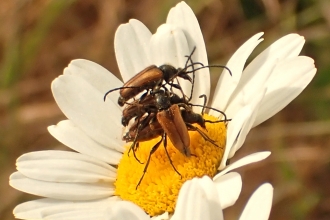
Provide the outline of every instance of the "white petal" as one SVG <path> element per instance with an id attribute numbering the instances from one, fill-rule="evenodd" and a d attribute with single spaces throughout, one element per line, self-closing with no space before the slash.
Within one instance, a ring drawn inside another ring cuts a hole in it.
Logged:
<path id="1" fill-rule="evenodd" d="M 253 89 L 256 82 L 260 81 L 259 77 L 263 78 L 265 73 L 272 71 L 276 63 L 285 59 L 292 58 L 298 56 L 303 46 L 305 41 L 303 37 L 296 34 L 290 34 L 281 38 L 275 42 L 271 45 L 254 59 L 245 69 L 241 79 L 240 84 L 243 88 L 243 85 Z"/>
<path id="2" fill-rule="evenodd" d="M 216 186 L 218 193 L 220 202 L 222 209 L 224 209 L 228 207 L 233 205 L 235 203 L 239 196 L 242 188 L 242 180 L 240 174 L 239 174 L 235 172 L 230 172 L 232 173 L 228 173 L 225 175 L 217 175 L 213 180 Z"/>
<path id="3" fill-rule="evenodd" d="M 260 104 L 265 95 L 266 91 L 266 88 L 262 90 L 257 94 L 255 94 L 254 99 L 249 103 L 251 104 L 247 105 L 237 112 L 240 113 L 240 111 L 244 111 L 246 109 L 248 113 L 244 115 L 249 115 L 249 117 L 245 119 L 240 131 L 235 142 L 234 141 L 234 145 L 229 148 L 230 150 L 228 157 L 230 158 L 234 155 L 236 151 L 240 149 L 244 142 L 248 134 L 252 127 L 259 110 Z M 234 119 L 236 119 L 236 115 L 235 114 Z"/>
<path id="4" fill-rule="evenodd" d="M 230 104 L 226 110 L 227 117 L 232 117 L 239 110 L 242 103 L 246 103 L 253 99 L 256 94 L 263 90 L 267 86 L 267 82 L 273 73 L 273 71 L 277 63 L 285 59 L 291 58 L 297 56 L 301 50 L 304 43 L 304 38 L 296 34 L 292 34 L 281 38 L 274 43 L 265 50 L 259 55 L 245 68 L 240 81 L 236 89 L 232 95 L 229 101 Z"/>
<path id="5" fill-rule="evenodd" d="M 210 178 L 206 176 L 200 179 L 196 178 L 189 181 L 185 182 L 181 189 L 179 194 L 175 212 L 172 218 L 174 220 L 195 219 L 212 220 L 210 219 L 218 220 L 223 218 L 222 211 L 217 192 L 214 184 Z"/>
<path id="6" fill-rule="evenodd" d="M 88 60 L 82 59 L 75 59 L 77 60 L 72 60 L 66 69 L 68 69 L 69 70 L 67 74 L 71 74 L 77 77 L 85 79 L 85 81 L 89 82 L 92 86 L 102 93 L 104 94 L 106 92 L 113 86 L 118 87 L 116 86 L 121 86 L 122 82 L 106 69 L 100 65 L 94 62 Z"/>
<path id="7" fill-rule="evenodd" d="M 63 219 L 67 219 L 70 217 L 73 219 L 80 219 L 84 216 L 79 216 L 79 212 L 83 213 L 88 217 L 92 214 L 96 215 L 99 213 L 104 212 L 107 208 L 112 206 L 116 202 L 120 200 L 118 197 L 113 197 L 109 198 L 97 200 L 85 201 L 74 201 L 56 200 L 47 198 L 26 202 L 16 206 L 13 212 L 16 218 L 23 219 L 58 219 L 59 215 L 66 215 Z M 67 216 L 70 214 L 72 215 L 74 211 L 78 212 L 74 216 Z M 89 212 L 90 215 L 86 215 L 86 211 Z"/>
<path id="8" fill-rule="evenodd" d="M 241 110 L 229 123 L 227 129 L 227 137 L 225 150 L 219 167 L 218 169 L 222 170 L 225 167 L 231 151 L 231 148 L 233 148 L 237 142 L 238 137 L 239 138 L 243 125 L 249 123 L 250 117 L 252 113 L 251 109 L 247 107 L 246 107 L 242 109 Z"/>
<path id="9" fill-rule="evenodd" d="M 229 103 L 228 102 L 232 94 L 235 90 L 241 78 L 244 66 L 248 58 L 254 49 L 263 39 L 259 39 L 264 33 L 258 33 L 252 37 L 247 41 L 235 52 L 226 65 L 231 71 L 232 75 L 231 76 L 227 70 L 223 71 L 220 77 L 215 90 L 214 95 L 212 106 L 217 109 L 225 110 Z M 210 114 L 215 115 L 213 116 L 217 116 L 220 114 L 210 110 Z"/>
<path id="10" fill-rule="evenodd" d="M 156 33 L 151 37 L 150 44 L 150 52 L 152 56 L 153 63 L 158 66 L 165 64 L 169 64 L 177 68 L 180 67 L 184 67 L 187 60 L 185 56 L 190 54 L 189 48 L 186 37 L 181 29 L 171 25 L 165 24 L 159 26 Z"/>
<path id="11" fill-rule="evenodd" d="M 95 89 L 104 95 L 107 91 L 113 88 L 121 86 L 122 82 L 118 79 L 110 72 L 106 69 L 100 65 L 91 61 L 82 59 L 77 59 L 71 61 L 67 68 L 64 69 L 64 74 L 70 75 L 81 79 L 87 82 Z M 119 112 L 122 109 L 117 105 L 118 95 L 118 91 L 108 94 L 106 102 L 110 102 L 114 104 Z"/>
<path id="12" fill-rule="evenodd" d="M 159 66 L 166 64 L 172 65 L 176 68 L 184 68 L 187 61 L 187 59 L 185 56 L 190 54 L 192 50 L 190 50 L 187 40 L 182 30 L 172 25 L 164 24 L 158 28 L 156 33 L 152 37 L 150 43 L 150 53 L 152 56 L 153 63 Z M 191 84 L 189 81 L 180 79 L 179 81 L 182 88 L 185 94 L 189 95 L 191 91 Z M 179 91 L 176 92 L 179 93 Z"/>
<path id="13" fill-rule="evenodd" d="M 154 220 L 166 220 L 170 219 L 169 214 L 170 213 L 166 212 L 160 215 L 156 216 L 155 216 L 150 219 Z"/>
<path id="14" fill-rule="evenodd" d="M 200 62 L 207 66 L 208 63 L 205 45 L 202 33 L 197 19 L 194 13 L 188 5 L 184 2 L 180 2 L 175 7 L 171 9 L 168 15 L 166 23 L 177 27 L 181 29 L 184 33 L 187 39 L 190 50 L 196 46 L 196 50 L 194 54 L 194 61 Z"/>
<path id="15" fill-rule="evenodd" d="M 125 201 L 121 201 L 116 203 L 112 207 L 108 209 L 107 218 L 107 219 L 111 220 L 114 219 L 141 220 L 149 220 L 150 218 L 144 211 L 143 209 L 131 202 Z"/>
<path id="16" fill-rule="evenodd" d="M 316 71 L 314 64 L 314 60 L 308 57 L 301 56 L 293 58 L 287 59 L 277 64 L 273 72 L 272 76 L 269 80 L 267 88 L 267 92 L 261 103 L 256 120 L 253 126 L 256 126 L 274 115 L 281 110 L 302 92 L 303 90 L 310 82 L 315 75 Z"/>
<path id="17" fill-rule="evenodd" d="M 61 220 L 65 219 L 66 220 L 91 220 L 89 219 L 98 220 L 106 220 L 106 211 L 102 210 L 94 209 L 90 209 L 86 210 L 80 210 L 70 211 L 62 213 L 55 213 L 51 215 L 47 215 L 47 216 L 48 217 L 43 219 Z"/>
<path id="18" fill-rule="evenodd" d="M 173 25 L 180 28 L 183 32 L 186 38 L 191 52 L 194 47 L 197 47 L 193 55 L 192 60 L 195 62 L 200 62 L 206 66 L 208 63 L 207 55 L 204 41 L 202 33 L 197 19 L 194 13 L 188 5 L 184 2 L 180 2 L 175 7 L 171 9 L 168 15 L 166 23 Z M 203 102 L 198 99 L 199 95 L 204 94 L 209 98 L 210 88 L 210 80 L 209 69 L 205 68 L 196 72 L 196 76 L 194 88 L 194 95 L 191 103 L 196 103 L 203 104 Z"/>
<path id="19" fill-rule="evenodd" d="M 25 176 L 33 179 L 54 182 L 66 182 L 95 183 L 99 182 L 110 183 L 110 184 L 114 182 L 116 178 L 116 169 L 109 165 L 94 158 L 77 153 L 64 151 L 47 150 L 49 151 L 38 151 L 25 154 L 18 158 L 16 164 L 17 170 Z"/>
<path id="20" fill-rule="evenodd" d="M 57 125 L 49 126 L 48 130 L 52 136 L 53 136 L 62 143 L 67 146 L 74 150 L 86 155 L 92 156 L 98 159 L 107 163 L 115 165 L 118 164 L 120 159 L 121 159 L 122 155 L 121 153 L 115 150 L 110 149 L 110 147 L 117 149 L 120 149 L 122 146 L 117 143 L 114 143 L 115 146 L 104 146 L 95 141 L 88 136 L 76 126 L 69 120 L 65 120 L 58 123 Z"/>
<path id="21" fill-rule="evenodd" d="M 272 152 L 266 151 L 264 152 L 260 152 L 254 153 L 242 158 L 235 162 L 229 165 L 214 177 L 215 180 L 218 176 L 224 175 L 224 174 L 229 172 L 230 171 L 246 165 L 248 164 L 257 162 L 263 160 L 268 157 L 271 153 Z"/>
<path id="22" fill-rule="evenodd" d="M 229 123 L 227 131 L 227 140 L 225 150 L 219 169 L 223 169 L 226 165 L 227 159 L 232 157 L 235 153 L 243 144 L 254 122 L 257 115 L 259 106 L 261 101 L 265 94 L 266 89 L 259 94 L 257 94 L 252 102 L 244 107 L 242 107 L 239 111 Z"/>
<path id="23" fill-rule="evenodd" d="M 92 87 L 98 91 L 103 94 L 103 99 L 105 93 L 111 89 L 122 85 L 122 82 L 106 69 L 100 65 L 94 62 L 87 60 L 81 59 L 77 59 L 71 61 L 69 65 L 64 70 L 63 74 L 72 76 L 77 78 L 81 78 L 81 80 L 88 82 Z M 108 95 L 106 101 L 111 101 L 117 109 L 116 110 L 121 110 L 117 103 L 118 97 L 118 90 Z"/>
<path id="24" fill-rule="evenodd" d="M 121 114 L 121 109 L 111 101 L 105 102 L 103 100 L 104 93 L 101 92 L 84 79 L 78 77 L 71 71 L 70 66 L 64 70 L 64 74 L 56 79 L 52 83 L 52 89 L 56 102 L 66 116 L 78 127 L 94 140 L 105 146 L 115 146 L 114 143 L 123 143 L 121 139 L 121 126 L 120 122 Z M 122 150 L 121 146 L 118 151 Z"/>
<path id="25" fill-rule="evenodd" d="M 153 64 L 149 58 L 149 42 L 151 37 L 151 33 L 145 25 L 139 21 L 134 19 L 130 19 L 129 23 L 120 25 L 117 30 L 115 36 L 115 50 L 117 62 L 122 76 L 125 83 L 127 81 L 136 74 L 148 66 Z"/>
<path id="26" fill-rule="evenodd" d="M 51 182 L 35 180 L 26 177 L 17 171 L 10 176 L 10 185 L 18 190 L 28 193 L 44 197 L 67 200 L 75 201 L 84 200 L 89 200 L 105 198 L 114 195 L 114 186 L 108 183 L 69 183 Z"/>
<path id="27" fill-rule="evenodd" d="M 273 193 L 273 188 L 271 184 L 267 183 L 261 185 L 253 194 L 250 198 L 241 215 L 239 219 L 242 220 L 258 219 L 259 220 L 266 220 L 270 217 L 269 216 L 271 210 Z"/>

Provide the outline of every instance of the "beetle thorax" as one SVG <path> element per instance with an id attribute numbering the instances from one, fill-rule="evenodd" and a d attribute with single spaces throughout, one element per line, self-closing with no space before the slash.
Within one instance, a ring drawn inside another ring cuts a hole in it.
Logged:
<path id="1" fill-rule="evenodd" d="M 166 96 L 165 93 L 161 92 L 155 94 L 156 99 L 156 103 L 157 107 L 159 110 L 163 110 L 168 109 L 171 105 L 171 103 L 169 97 Z"/>
<path id="2" fill-rule="evenodd" d="M 167 82 L 168 82 L 173 79 L 173 77 L 177 74 L 178 70 L 174 67 L 170 65 L 166 64 L 162 65 L 158 68 L 163 72 L 163 77 L 166 83 Z"/>

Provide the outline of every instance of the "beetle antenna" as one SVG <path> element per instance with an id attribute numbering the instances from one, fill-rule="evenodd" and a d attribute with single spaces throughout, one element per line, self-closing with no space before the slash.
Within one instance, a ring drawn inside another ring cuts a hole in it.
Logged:
<path id="1" fill-rule="evenodd" d="M 209 65 L 207 66 L 203 66 L 198 68 L 194 70 L 195 71 L 205 68 L 215 67 L 222 68 L 226 69 L 232 77 L 232 73 L 231 70 L 227 67 L 223 65 Z M 185 73 L 189 73 L 193 72 L 193 71 L 188 71 Z"/>
<path id="2" fill-rule="evenodd" d="M 185 64 L 185 68 L 186 68 L 189 60 L 191 60 L 191 58 L 196 49 L 196 47 L 195 45 L 192 51 L 189 56 L 184 56 L 188 58 Z"/>
<path id="3" fill-rule="evenodd" d="M 189 68 L 194 66 L 195 65 L 201 65 L 200 69 L 202 67 L 204 67 L 204 64 L 200 62 L 193 62 L 189 56 L 184 56 L 188 58 L 187 61 L 191 60 L 191 64 L 187 65 L 185 65 L 185 67 L 181 69 L 171 77 L 172 79 L 177 77 L 178 76 L 182 73 L 184 73 L 185 74 L 194 72 L 196 70 L 190 71 L 185 71 Z"/>
<path id="4" fill-rule="evenodd" d="M 198 107 L 202 107 L 208 109 L 210 109 L 216 111 L 224 116 L 225 120 L 224 118 L 224 121 L 228 121 L 228 120 L 225 113 L 217 109 L 207 106 L 203 105 L 205 106 L 202 105 L 194 104 L 189 103 L 189 105 Z"/>
<path id="5" fill-rule="evenodd" d="M 114 91 L 115 91 L 126 88 L 141 88 L 139 87 L 131 87 L 127 86 L 129 87 L 120 87 L 112 89 L 106 92 L 103 99 L 104 99 L 105 102 L 107 95 Z"/>
<path id="6" fill-rule="evenodd" d="M 183 91 L 179 81 L 177 77 L 176 79 L 177 83 L 178 84 L 180 89 L 179 89 L 181 93 L 183 98 L 185 99 L 183 100 L 186 100 L 186 96 Z M 172 93 L 174 92 L 172 91 L 171 91 Z M 172 90 L 172 87 L 171 88 Z"/>
<path id="7" fill-rule="evenodd" d="M 194 69 L 195 62 L 194 64 L 190 55 L 187 60 L 188 61 L 189 59 L 191 63 L 190 67 L 191 66 L 193 74 L 192 84 L 190 98 L 189 96 L 188 102 L 190 102 L 192 98 L 193 94 L 194 85 L 195 81 L 195 67 Z M 189 68 L 187 66 L 186 65 L 185 69 Z M 194 50 L 196 48 L 195 46 Z M 204 66 L 203 63 L 202 66 Z M 198 64 L 197 62 L 196 64 Z"/>
<path id="8" fill-rule="evenodd" d="M 199 98 L 204 98 L 204 104 L 202 109 L 201 114 L 204 115 L 204 111 L 206 106 L 207 101 L 207 97 L 204 93 L 203 95 L 200 95 Z"/>
<path id="9" fill-rule="evenodd" d="M 193 62 L 191 58 L 190 61 L 191 59 L 191 64 L 188 65 L 180 71 L 178 73 L 185 71 L 190 67 L 193 67 L 195 65 L 201 65 L 201 68 L 204 67 L 204 64 L 200 62 Z M 185 73 L 190 73 L 194 71 L 188 71 Z M 187 58 L 189 57 L 187 56 L 186 56 Z"/>
<path id="10" fill-rule="evenodd" d="M 201 65 L 202 67 L 205 65 L 199 62 L 193 62 L 192 57 L 192 56 L 196 49 L 196 46 L 195 46 L 192 51 L 190 55 L 188 56 L 184 56 L 188 58 L 187 59 L 185 66 L 181 71 L 185 71 L 186 73 L 186 71 L 190 66 L 192 69 L 193 77 L 192 82 L 191 93 L 189 98 L 188 101 L 189 102 L 191 101 L 193 94 L 194 85 L 195 81 L 195 72 L 194 65 Z M 191 64 L 189 66 L 188 64 L 189 60 Z"/>

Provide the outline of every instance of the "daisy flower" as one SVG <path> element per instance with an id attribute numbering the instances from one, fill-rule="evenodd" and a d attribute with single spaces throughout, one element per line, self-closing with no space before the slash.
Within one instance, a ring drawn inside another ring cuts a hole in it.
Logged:
<path id="1" fill-rule="evenodd" d="M 226 113 L 227 117 L 232 120 L 228 123 L 208 123 L 205 131 L 209 137 L 217 143 L 218 147 L 203 139 L 197 132 L 189 131 L 192 156 L 188 158 L 181 154 L 169 143 L 167 149 L 173 164 L 171 165 L 163 147 L 159 147 L 151 158 L 150 164 L 141 184 L 137 187 L 146 165 L 137 162 L 135 158 L 127 153 L 129 146 L 122 141 L 122 126 L 120 122 L 122 108 L 117 105 L 118 91 L 109 94 L 105 102 L 102 96 L 110 89 L 122 86 L 122 82 L 101 66 L 93 62 L 81 59 L 72 61 L 61 76 L 52 82 L 52 91 L 57 103 L 68 119 L 48 128 L 51 135 L 76 152 L 62 151 L 43 151 L 24 154 L 17 161 L 17 171 L 10 176 L 10 185 L 18 190 L 45 198 L 18 205 L 14 211 L 15 217 L 25 219 L 147 219 L 151 216 L 160 219 L 174 218 L 179 219 L 190 219 L 195 215 L 197 220 L 205 212 L 209 212 L 209 219 L 214 219 L 221 210 L 234 204 L 240 192 L 242 183 L 239 174 L 230 171 L 244 165 L 262 160 L 268 156 L 270 152 L 260 152 L 245 157 L 228 166 L 226 162 L 242 145 L 250 129 L 268 119 L 282 109 L 306 87 L 316 73 L 313 59 L 299 55 L 304 43 L 304 38 L 296 34 L 284 36 L 269 47 L 244 68 L 246 60 L 253 50 L 262 40 L 262 32 L 252 37 L 237 50 L 226 65 L 231 70 L 232 76 L 224 69 L 216 87 L 213 100 L 209 105 Z M 115 48 L 117 61 L 124 82 L 146 67 L 153 64 L 159 66 L 165 63 L 178 68 L 184 66 L 188 55 L 196 47 L 192 60 L 208 65 L 206 50 L 202 34 L 195 15 L 186 3 L 182 2 L 170 10 L 166 23 L 160 26 L 154 35 L 140 22 L 134 19 L 118 28 L 115 37 Z M 267 206 L 261 214 L 263 220 L 268 218 L 272 194 L 271 186 L 266 185 L 266 191 L 264 186 L 253 195 L 242 214 L 241 219 L 245 219 L 259 206 Z M 197 70 L 191 103 L 203 105 L 203 101 L 198 97 L 202 94 L 210 96 L 210 77 L 208 68 Z M 152 148 L 159 139 L 141 142 L 136 154 L 141 161 L 145 162 Z M 204 117 L 214 121 L 221 116 L 217 111 L 210 111 Z M 190 93 L 192 84 L 187 82 L 179 81 L 186 95 Z M 180 175 L 174 171 L 173 166 L 179 171 Z M 213 180 L 207 179 L 205 175 L 210 176 Z M 196 208 L 195 204 L 204 204 Z M 202 179 L 192 179 L 198 176 Z"/>

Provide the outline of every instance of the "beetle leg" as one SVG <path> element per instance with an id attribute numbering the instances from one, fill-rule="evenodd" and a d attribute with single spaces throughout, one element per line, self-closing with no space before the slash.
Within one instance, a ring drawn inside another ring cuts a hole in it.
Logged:
<path id="1" fill-rule="evenodd" d="M 189 130 L 193 131 L 197 131 L 206 141 L 210 141 L 209 142 L 217 147 L 219 147 L 215 142 L 215 141 L 208 137 L 207 134 L 206 134 L 203 132 L 198 128 L 188 123 L 186 123 L 186 125 L 188 129 Z"/>
<path id="2" fill-rule="evenodd" d="M 135 152 L 138 147 L 135 146 L 138 146 L 137 137 L 138 137 L 139 131 L 137 131 L 136 135 L 132 144 L 129 149 L 128 153 L 128 157 L 130 152 L 133 148 L 133 154 L 135 159 L 141 164 L 143 164 L 137 157 Z"/>
<path id="3" fill-rule="evenodd" d="M 145 118 L 139 125 L 137 129 L 136 134 L 133 141 L 132 145 L 130 147 L 128 154 L 128 156 L 130 152 L 133 148 L 133 154 L 136 160 L 141 164 L 143 164 L 137 157 L 135 153 L 136 149 L 138 148 L 137 141 L 138 136 L 140 132 L 143 128 L 144 127 L 145 127 L 147 122 L 149 121 L 148 119 L 150 115 L 147 115 L 149 116 Z M 140 119 L 141 118 L 137 119 L 140 120 Z"/>
<path id="4" fill-rule="evenodd" d="M 136 190 L 142 181 L 142 179 L 143 179 L 149 165 L 152 154 L 156 151 L 161 143 L 162 143 L 164 137 L 163 135 L 159 142 L 156 143 L 151 150 L 148 157 L 145 167 L 143 171 L 143 174 L 138 183 L 136 187 Z"/>
<path id="5" fill-rule="evenodd" d="M 133 149 L 134 153 L 139 147 L 139 142 L 137 142 L 135 146 L 135 149 Z"/>
<path id="6" fill-rule="evenodd" d="M 133 152 L 134 156 L 139 162 L 140 164 L 140 162 L 136 157 L 134 150 L 137 140 L 137 137 L 139 132 L 140 126 L 142 124 L 138 124 L 140 125 L 136 128 L 137 131 L 135 137 L 134 136 L 133 142 L 129 149 L 128 153 L 128 157 L 130 153 L 133 148 Z M 140 123 L 140 118 L 138 118 L 138 123 Z"/>
<path id="7" fill-rule="evenodd" d="M 171 165 L 175 171 L 180 177 L 182 180 L 182 176 L 175 167 L 172 160 L 171 159 L 169 154 L 167 150 L 167 136 L 165 132 L 164 134 L 164 145 L 165 151 L 169 160 Z"/>
<path id="8" fill-rule="evenodd" d="M 182 103 L 181 103 L 176 104 L 180 107 L 184 108 L 186 111 L 191 112 L 192 112 L 192 108 L 188 105 L 192 105 L 189 103 L 190 104 Z"/>

